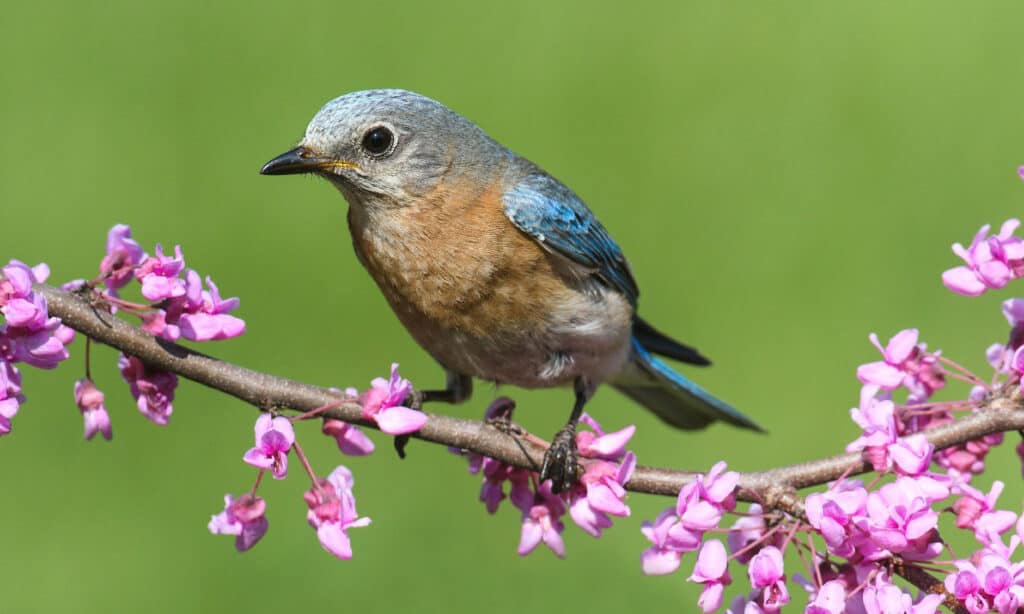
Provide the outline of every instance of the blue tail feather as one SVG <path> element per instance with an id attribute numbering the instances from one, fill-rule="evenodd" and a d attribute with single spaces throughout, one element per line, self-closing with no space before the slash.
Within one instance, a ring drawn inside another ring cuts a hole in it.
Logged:
<path id="1" fill-rule="evenodd" d="M 632 341 L 633 351 L 630 361 L 621 373 L 610 382 L 619 391 L 640 403 L 671 425 L 687 430 L 703 428 L 717 419 L 741 427 L 759 431 L 764 430 L 755 422 L 672 369 L 669 365 L 656 358 L 634 337 Z"/>

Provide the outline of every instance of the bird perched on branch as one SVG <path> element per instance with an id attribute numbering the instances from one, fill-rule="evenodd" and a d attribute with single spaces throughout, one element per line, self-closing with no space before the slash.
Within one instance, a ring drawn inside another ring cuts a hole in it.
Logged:
<path id="1" fill-rule="evenodd" d="M 571 487 L 579 477 L 574 430 L 585 404 L 605 381 L 679 429 L 699 429 L 716 420 L 760 431 L 754 422 L 670 368 L 653 354 L 697 365 L 711 364 L 696 350 L 661 333 L 637 315 L 638 288 L 624 254 L 589 208 L 565 185 L 487 136 L 478 126 L 434 100 L 402 89 L 353 92 L 328 102 L 312 119 L 300 144 L 265 164 L 262 175 L 314 173 L 330 181 L 349 202 L 348 221 L 356 253 L 411 336 L 447 370 L 447 388 L 425 393 L 425 399 L 458 403 L 470 397 L 472 378 L 530 388 L 572 385 L 576 398 L 567 424 L 554 438 L 542 465 L 541 480 L 550 478 L 555 493 Z"/>

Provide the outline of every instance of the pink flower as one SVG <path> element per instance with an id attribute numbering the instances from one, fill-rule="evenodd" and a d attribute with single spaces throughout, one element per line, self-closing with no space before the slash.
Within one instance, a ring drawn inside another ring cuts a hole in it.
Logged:
<path id="1" fill-rule="evenodd" d="M 726 614 L 764 614 L 765 610 L 763 610 L 757 602 L 753 601 L 747 595 L 737 595 L 732 601 L 726 611 Z"/>
<path id="2" fill-rule="evenodd" d="M 123 378 L 129 385 L 131 393 L 141 413 L 152 422 L 159 425 L 166 425 L 173 410 L 172 402 L 174 398 L 174 392 L 178 382 L 177 376 L 171 372 L 147 368 L 141 360 L 136 357 L 122 354 L 119 359 L 119 367 Z"/>
<path id="3" fill-rule="evenodd" d="M 373 442 L 355 425 L 344 422 L 340 420 L 325 418 L 322 427 L 323 434 L 334 437 L 340 451 L 344 454 L 352 456 L 363 456 L 371 454 L 375 448 Z"/>
<path id="4" fill-rule="evenodd" d="M 866 516 L 867 492 L 856 480 L 846 480 L 835 485 L 824 493 L 813 493 L 808 496 L 805 503 L 806 511 L 810 524 L 820 532 L 830 552 L 841 557 L 850 557 L 854 554 L 856 547 L 852 538 L 856 519 Z"/>
<path id="5" fill-rule="evenodd" d="M 653 522 L 643 521 L 641 531 L 653 545 L 641 554 L 642 572 L 647 575 L 665 575 L 673 572 L 679 567 L 682 554 L 695 550 L 700 546 L 702 533 L 689 530 L 682 526 L 673 508 L 666 508 Z"/>
<path id="6" fill-rule="evenodd" d="M 730 512 L 734 509 L 736 504 L 734 496 L 734 492 L 738 484 L 740 475 L 736 472 L 726 471 L 727 466 L 724 461 L 718 461 L 706 475 L 702 474 L 697 476 L 696 482 L 702 499 L 711 503 L 724 512 Z"/>
<path id="7" fill-rule="evenodd" d="M 944 498 L 948 492 L 936 498 L 940 493 L 932 493 L 924 488 L 929 485 L 923 478 L 921 482 L 914 478 L 901 477 L 896 482 L 884 485 L 877 491 L 869 493 L 866 508 L 866 516 L 853 519 L 856 526 L 869 537 L 871 544 L 878 548 L 876 552 L 865 551 L 867 560 L 879 560 L 893 554 L 901 553 L 916 559 L 934 558 L 941 550 L 942 545 L 935 534 L 939 514 L 931 508 L 932 501 Z"/>
<path id="8" fill-rule="evenodd" d="M 892 463 L 899 473 L 911 476 L 918 476 L 924 474 L 930 466 L 934 447 L 921 432 L 909 436 L 900 438 L 894 443 L 889 445 L 887 449 Z"/>
<path id="9" fill-rule="evenodd" d="M 287 474 L 288 464 L 287 455 L 295 441 L 295 434 L 291 423 L 287 418 L 279 417 L 273 417 L 268 413 L 262 413 L 258 418 L 255 425 L 255 447 L 246 452 L 243 459 L 248 464 L 263 469 L 271 469 L 274 479 L 284 479 Z"/>
<path id="10" fill-rule="evenodd" d="M 401 435 L 411 433 L 420 429 L 428 418 L 424 413 L 401 405 L 413 388 L 407 379 L 401 378 L 398 372 L 398 363 L 393 363 L 390 380 L 376 378 L 371 383 L 371 388 L 362 395 L 363 417 L 376 422 L 381 431 L 393 435 Z"/>
<path id="11" fill-rule="evenodd" d="M 11 430 L 11 421 L 18 412 L 24 397 L 21 393 L 21 376 L 17 369 L 0 355 L 0 436 L 8 434 Z"/>
<path id="12" fill-rule="evenodd" d="M 577 446 L 581 457 L 592 458 L 614 461 L 620 460 L 625 453 L 625 447 L 635 432 L 636 428 L 633 424 L 613 433 L 605 434 L 599 423 L 586 413 L 583 413 L 579 422 L 590 427 L 592 431 L 582 430 L 577 433 Z"/>
<path id="13" fill-rule="evenodd" d="M 883 390 L 891 391 L 902 386 L 907 388 L 909 392 L 908 403 L 921 403 L 946 384 L 944 372 L 938 364 L 936 354 L 926 352 L 926 345 L 917 343 L 919 334 L 917 329 L 907 329 L 898 332 L 883 349 L 876 334 L 871 332 L 868 339 L 882 352 L 884 360 L 862 365 L 857 369 L 857 377 L 862 383 L 879 386 Z"/>
<path id="14" fill-rule="evenodd" d="M 844 614 L 846 611 L 846 586 L 841 580 L 831 580 L 823 584 L 816 591 L 812 600 L 805 610 L 805 614 Z"/>
<path id="15" fill-rule="evenodd" d="M 725 471 L 727 465 L 720 461 L 705 475 L 698 475 L 694 481 L 686 484 L 680 489 L 675 508 L 663 511 L 653 523 L 644 521 L 641 531 L 653 545 L 644 552 L 641 557 L 643 572 L 648 575 L 660 575 L 670 573 L 679 567 L 681 554 L 698 549 L 704 532 L 718 526 L 724 512 L 734 510 L 735 502 L 733 494 L 739 478 L 738 473 Z"/>
<path id="16" fill-rule="evenodd" d="M 895 406 L 892 401 L 879 399 L 873 395 L 878 389 L 877 385 L 867 385 L 862 388 L 860 407 L 849 410 L 851 419 L 863 429 L 862 435 L 847 446 L 847 452 L 863 451 L 865 459 L 871 463 L 876 472 L 886 472 L 892 464 L 888 452 L 889 446 L 897 441 L 898 437 L 895 416 Z"/>
<path id="17" fill-rule="evenodd" d="M 111 228 L 107 235 L 106 254 L 100 264 L 100 272 L 104 277 L 104 283 L 111 290 L 115 290 L 124 286 L 131 281 L 133 270 L 142 260 L 146 256 L 137 242 L 131 239 L 131 229 L 128 225 L 118 224 Z"/>
<path id="18" fill-rule="evenodd" d="M 1012 279 L 1019 278 L 1024 270 L 1024 241 L 1012 235 L 1020 224 L 1019 220 L 1011 218 L 1004 223 L 997 235 L 987 236 L 991 226 L 986 225 L 981 228 L 973 239 L 970 247 L 965 249 L 960 243 L 955 243 L 952 248 L 955 254 L 963 259 L 966 265 L 945 271 L 942 276 L 944 286 L 961 295 L 972 296 L 982 295 L 987 289 L 998 289 L 1003 287 Z"/>
<path id="19" fill-rule="evenodd" d="M 761 600 L 762 605 L 766 612 L 776 612 L 790 601 L 788 590 L 786 586 L 782 553 L 775 546 L 765 546 L 751 559 L 748 569 L 748 575 L 752 586 L 756 589 L 763 589 Z"/>
<path id="20" fill-rule="evenodd" d="M 1001 535 L 1011 528 L 1017 519 L 1017 515 L 1013 512 L 995 509 L 996 503 L 1005 486 L 1003 482 L 997 480 L 993 482 L 990 492 L 986 495 L 966 483 L 957 484 L 954 488 L 954 492 L 963 495 L 953 503 L 952 509 L 957 515 L 956 523 L 958 528 L 969 528 L 974 530 L 977 539 L 983 543 L 990 543 L 996 535 Z"/>
<path id="21" fill-rule="evenodd" d="M 698 601 L 698 606 L 706 613 L 717 611 L 721 605 L 724 587 L 732 583 L 727 566 L 728 559 L 725 548 L 719 540 L 708 540 L 701 549 L 693 572 L 688 580 L 697 583 L 704 584 L 705 587 Z"/>
<path id="22" fill-rule="evenodd" d="M 0 355 L 10 362 L 23 362 L 42 369 L 53 369 L 60 362 L 68 358 L 66 346 L 73 341 L 75 331 L 63 325 L 58 318 L 49 317 L 46 300 L 43 296 L 35 293 L 32 288 L 32 283 L 43 283 L 49 275 L 49 269 L 45 262 L 31 268 L 17 260 L 12 260 L 0 270 L 0 312 L 6 321 L 0 328 Z"/>
<path id="23" fill-rule="evenodd" d="M 741 516 L 734 522 L 727 536 L 727 542 L 729 549 L 734 555 L 737 561 L 742 564 L 746 564 L 755 552 L 751 550 L 744 551 L 748 546 L 761 540 L 766 529 L 762 515 L 764 509 L 758 504 L 751 504 L 747 511 L 747 515 Z"/>
<path id="24" fill-rule="evenodd" d="M 237 535 L 235 545 L 239 552 L 246 551 L 255 545 L 266 533 L 268 526 L 268 522 L 265 516 L 266 504 L 262 498 L 247 494 L 236 500 L 228 493 L 225 497 L 225 509 L 219 514 L 212 516 L 208 527 L 212 534 Z"/>
<path id="25" fill-rule="evenodd" d="M 522 522 L 521 539 L 518 549 L 518 555 L 524 556 L 530 553 L 543 541 L 560 559 L 565 557 L 565 549 L 561 534 L 565 528 L 561 518 L 565 513 L 565 506 L 561 498 L 550 492 L 550 482 L 546 482 L 538 488 L 535 504 L 522 514 Z"/>
<path id="26" fill-rule="evenodd" d="M 905 329 L 894 335 L 884 349 L 880 343 L 878 337 L 874 332 L 869 335 L 870 340 L 882 353 L 885 360 L 862 365 L 857 369 L 857 377 L 865 384 L 874 384 L 886 390 L 892 390 L 897 388 L 903 383 L 904 373 L 901 366 L 909 360 L 916 347 L 919 333 L 917 329 Z"/>
<path id="27" fill-rule="evenodd" d="M 347 560 L 352 558 L 352 552 L 347 530 L 354 527 L 363 527 L 370 524 L 370 519 L 358 516 L 352 491 L 354 481 L 351 473 L 345 466 L 339 466 L 325 479 L 317 479 L 317 485 L 305 493 L 304 497 L 310 509 L 307 514 L 307 519 L 310 525 L 317 530 L 318 539 L 323 547 L 329 552 L 340 559 Z"/>
<path id="28" fill-rule="evenodd" d="M 630 510 L 624 501 L 626 492 L 623 486 L 630 478 L 636 466 L 636 456 L 631 452 L 627 452 L 619 466 L 607 461 L 593 461 L 586 465 L 586 470 L 578 485 L 572 489 L 570 497 L 570 515 L 579 527 L 594 537 L 600 537 L 603 529 L 613 526 L 609 515 L 624 517 L 629 516 Z"/>
<path id="29" fill-rule="evenodd" d="M 184 260 L 180 246 L 175 246 L 175 258 L 164 256 L 162 247 L 159 243 L 155 248 L 156 255 L 145 259 L 135 272 L 135 276 L 142 284 L 141 294 L 149 301 L 158 302 L 173 298 L 184 296 L 186 292 L 185 283 L 179 276 L 184 267 Z"/>
<path id="30" fill-rule="evenodd" d="M 112 430 L 109 416 L 104 406 L 104 395 L 88 377 L 75 382 L 74 389 L 75 401 L 83 416 L 85 429 L 84 436 L 86 440 L 91 440 L 97 432 L 102 433 L 103 437 L 108 441 L 112 439 Z"/>
<path id="31" fill-rule="evenodd" d="M 874 583 L 867 585 L 864 589 L 862 599 L 867 614 L 887 614 L 896 613 L 921 614 L 934 614 L 943 599 L 941 595 L 934 594 L 925 596 L 915 604 L 910 596 L 893 584 L 885 575 L 880 573 L 876 577 Z"/>
<path id="32" fill-rule="evenodd" d="M 239 298 L 222 300 L 217 287 L 209 276 L 205 279 L 210 291 L 202 291 L 199 297 L 194 296 L 195 292 L 192 288 L 201 287 L 198 274 L 189 269 L 186 279 L 192 283 L 187 284 L 193 295 L 189 296 L 188 311 L 179 317 L 178 324 L 182 336 L 193 341 L 221 340 L 236 337 L 245 332 L 245 321 L 227 314 L 239 306 Z"/>
<path id="33" fill-rule="evenodd" d="M 532 472 L 505 464 L 493 458 L 486 457 L 457 448 L 448 448 L 451 452 L 466 457 L 469 464 L 468 470 L 472 474 L 481 473 L 483 478 L 479 498 L 485 505 L 489 513 L 494 514 L 505 497 L 504 484 L 507 480 L 511 485 L 509 497 L 513 505 L 523 513 L 528 514 L 534 505 L 535 497 L 532 487 Z M 490 403 L 484 414 L 484 421 L 501 420 L 510 420 L 516 403 L 506 397 L 499 397 Z"/>

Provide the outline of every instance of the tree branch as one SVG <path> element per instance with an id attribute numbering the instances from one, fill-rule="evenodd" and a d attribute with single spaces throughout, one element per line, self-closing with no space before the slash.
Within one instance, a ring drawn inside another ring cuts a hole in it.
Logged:
<path id="1" fill-rule="evenodd" d="M 287 410 L 306 412 L 338 401 L 341 397 L 327 389 L 255 371 L 205 355 L 180 345 L 158 338 L 94 306 L 82 295 L 39 284 L 34 289 L 47 299 L 50 314 L 59 318 L 68 326 L 97 341 L 139 358 L 150 367 L 173 372 L 183 377 L 236 397 L 263 410 Z M 869 472 L 873 468 L 857 452 L 741 475 L 737 498 L 804 518 L 803 498 L 796 491 L 848 476 Z M 510 465 L 535 470 L 541 465 L 545 448 L 536 438 L 517 437 L 486 423 L 428 413 L 428 421 L 411 437 L 488 456 Z M 924 432 L 928 440 L 938 449 L 955 446 L 993 433 L 1024 429 L 1021 393 L 1013 391 L 1010 398 L 996 398 L 972 414 Z M 625 487 L 630 491 L 675 497 L 683 486 L 694 479 L 695 473 L 652 467 L 638 467 Z M 941 583 L 924 570 L 901 564 L 894 571 L 924 591 L 946 594 Z M 362 408 L 358 403 L 346 402 L 320 415 L 375 429 L 377 424 L 362 418 Z M 946 595 L 946 606 L 955 612 L 965 612 L 963 605 L 950 595 Z"/>
<path id="2" fill-rule="evenodd" d="M 160 339 L 95 307 L 85 297 L 45 285 L 37 285 L 35 290 L 46 297 L 51 315 L 58 317 L 68 326 L 97 341 L 137 357 L 149 366 L 173 372 L 183 377 L 236 397 L 263 410 L 277 409 L 304 412 L 338 401 L 339 396 L 327 389 L 255 371 L 205 355 L 180 345 Z M 802 506 L 796 490 L 829 482 L 843 476 L 868 472 L 872 468 L 856 452 L 763 471 L 742 474 L 738 498 L 802 515 Z M 428 421 L 411 437 L 488 456 L 517 467 L 536 469 L 542 463 L 544 447 L 523 438 L 517 438 L 485 423 L 428 413 Z M 1011 399 L 997 399 L 981 410 L 950 423 L 925 431 L 928 440 L 938 449 L 954 446 L 993 433 L 1024 429 L 1024 416 L 1019 395 Z M 674 497 L 696 474 L 692 472 L 639 466 L 625 488 L 632 491 Z M 376 424 L 362 418 L 362 407 L 356 403 L 345 403 L 321 415 L 376 429 Z"/>

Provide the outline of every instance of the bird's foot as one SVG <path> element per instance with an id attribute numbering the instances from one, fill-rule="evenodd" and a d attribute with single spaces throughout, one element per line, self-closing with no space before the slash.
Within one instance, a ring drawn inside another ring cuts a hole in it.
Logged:
<path id="1" fill-rule="evenodd" d="M 558 493 L 571 488 L 578 482 L 579 476 L 578 456 L 575 423 L 571 423 L 558 432 L 553 439 L 545 454 L 540 475 L 541 482 L 551 478 L 552 482 L 551 489 L 553 493 Z"/>

